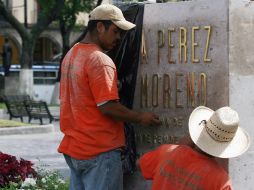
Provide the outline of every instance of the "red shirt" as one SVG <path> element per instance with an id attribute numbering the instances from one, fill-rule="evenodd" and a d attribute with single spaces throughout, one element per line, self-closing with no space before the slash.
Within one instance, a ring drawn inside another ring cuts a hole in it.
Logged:
<path id="1" fill-rule="evenodd" d="M 232 188 L 228 175 L 225 170 L 212 159 L 195 151 L 189 147 L 184 145 L 169 145 L 163 145 L 154 151 L 149 152 L 143 155 L 140 160 L 140 164 L 142 175 L 147 179 L 153 179 L 152 190 L 231 190 Z"/>
<path id="2" fill-rule="evenodd" d="M 66 154 L 77 159 L 88 159 L 104 152 L 120 147 L 124 146 L 125 142 L 123 123 L 114 120 L 103 115 L 98 108 L 96 104 L 110 100 L 118 100 L 117 78 L 116 67 L 111 59 L 99 49 L 99 47 L 93 44 L 84 44 L 78 43 L 70 50 L 64 59 L 61 69 L 60 96 L 60 130 L 64 133 L 64 137 L 58 149 L 59 152 Z"/>

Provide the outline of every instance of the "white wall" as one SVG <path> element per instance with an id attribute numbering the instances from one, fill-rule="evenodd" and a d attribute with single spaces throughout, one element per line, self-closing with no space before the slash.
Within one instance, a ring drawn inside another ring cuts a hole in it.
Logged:
<path id="1" fill-rule="evenodd" d="M 230 87 L 230 106 L 239 112 L 240 124 L 249 133 L 252 140 L 254 139 L 254 68 L 254 37 L 253 33 L 254 29 L 254 1 L 244 0 L 230 0 L 230 6 L 229 13 L 230 17 L 229 28 L 229 53 Z M 235 190 L 253 190 L 254 180 L 254 173 L 253 175 L 254 167 L 254 145 L 252 142 L 250 149 L 243 155 L 238 158 L 232 158 L 229 162 L 229 170 Z"/>
<path id="2" fill-rule="evenodd" d="M 13 0 L 12 3 L 12 12 L 13 14 L 19 21 L 23 23 L 24 21 L 24 0 Z M 34 23 L 37 21 L 37 4 L 35 0 L 27 0 L 27 20 L 29 24 Z"/>
<path id="3" fill-rule="evenodd" d="M 37 100 L 41 100 L 46 101 L 49 105 L 51 102 L 52 98 L 55 86 L 56 85 L 34 85 L 33 88 L 34 99 Z"/>

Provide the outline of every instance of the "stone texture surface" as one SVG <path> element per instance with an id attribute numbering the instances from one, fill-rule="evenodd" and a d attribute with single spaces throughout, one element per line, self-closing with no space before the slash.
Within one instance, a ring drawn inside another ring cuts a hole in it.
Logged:
<path id="1" fill-rule="evenodd" d="M 162 143 L 175 143 L 175 139 L 180 138 L 188 132 L 188 118 L 193 108 L 200 105 L 197 86 L 198 88 L 199 83 L 197 79 L 200 73 L 205 73 L 207 77 L 207 106 L 213 109 L 229 104 L 229 84 L 228 35 L 228 16 L 229 2 L 226 0 L 214 0 L 213 2 L 205 0 L 190 1 L 159 4 L 149 4 L 145 5 L 144 21 L 143 26 L 146 46 L 147 58 L 147 64 L 144 63 L 139 65 L 134 103 L 134 109 L 144 111 L 152 111 L 156 113 L 163 119 L 169 119 L 169 125 L 163 125 L 158 128 L 143 128 L 138 125 L 135 129 L 138 154 L 141 154 L 158 146 Z M 186 78 L 189 73 L 195 73 L 195 88 L 194 92 L 196 100 L 194 105 L 187 105 L 187 94 L 188 86 Z M 126 189 L 131 190 L 139 190 L 148 189 L 149 183 L 144 180 L 138 173 L 133 178 L 128 180 L 131 182 L 127 185 Z M 170 75 L 171 89 L 171 100 L 169 108 L 165 108 L 163 104 L 164 99 L 163 94 L 163 88 L 164 74 Z M 186 30 L 187 52 L 187 59 L 186 63 L 180 61 L 179 55 L 180 43 L 180 30 Z M 148 106 L 141 107 L 140 96 L 141 98 L 141 77 L 147 75 L 148 83 Z M 213 60 L 209 63 L 204 61 L 203 56 L 205 53 L 205 46 L 207 38 L 207 31 L 203 28 L 207 26 L 211 26 L 212 30 L 208 52 L 209 57 Z M 199 45 L 196 47 L 196 56 L 201 60 L 197 63 L 192 63 L 192 31 L 193 27 L 199 27 L 194 36 Z M 168 41 L 169 39 L 168 30 L 175 28 L 171 35 L 171 42 L 175 46 L 171 49 L 172 60 L 175 60 L 175 64 L 169 63 L 168 52 Z M 153 99 L 156 95 L 157 86 L 152 84 L 158 83 L 158 105 L 154 104 Z M 164 38 L 158 38 L 157 34 L 164 29 Z M 164 44 L 158 49 L 158 41 L 164 39 Z M 183 73 L 183 77 L 175 78 L 178 73 Z M 174 122 L 175 118 L 180 120 L 179 125 Z M 178 101 L 183 105 L 177 108 Z M 180 86 L 180 90 L 177 89 L 176 84 Z"/>
<path id="2" fill-rule="evenodd" d="M 253 137 L 254 131 L 253 125 L 254 121 L 254 87 L 253 83 L 254 79 L 254 56 L 253 52 L 254 46 L 254 39 L 253 35 L 254 27 L 254 1 L 244 0 L 231 0 L 229 10 L 229 50 L 230 54 L 229 55 L 230 91 L 230 98 L 229 105 L 238 111 L 240 119 L 240 126 L 250 133 L 250 138 L 252 141 L 250 148 L 246 153 L 238 158 L 232 158 L 229 162 L 229 170 L 233 185 L 235 189 L 253 190 L 254 174 L 253 176 L 254 166 L 253 160 L 254 154 Z"/>

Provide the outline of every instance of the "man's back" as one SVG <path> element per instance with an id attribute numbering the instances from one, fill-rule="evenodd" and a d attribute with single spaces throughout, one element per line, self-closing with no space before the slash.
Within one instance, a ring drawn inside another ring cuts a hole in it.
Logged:
<path id="1" fill-rule="evenodd" d="M 98 46 L 94 44 L 86 44 L 78 43 L 67 54 L 62 64 L 61 73 L 60 93 L 61 107 L 60 112 L 61 116 L 60 121 L 60 128 L 65 135 L 58 150 L 77 159 L 89 159 L 101 153 L 124 146 L 124 131 L 122 122 L 117 121 L 102 114 L 97 106 L 98 103 L 106 101 L 109 99 L 118 99 L 117 83 L 116 74 L 116 69 L 114 64 L 110 58 L 101 52 Z"/>
<path id="2" fill-rule="evenodd" d="M 143 176 L 147 179 L 152 179 L 153 181 L 152 189 L 155 190 L 228 190 L 232 189 L 230 183 L 228 175 L 224 169 L 219 165 L 216 162 L 213 158 L 210 158 L 193 150 L 193 149 L 187 146 L 183 145 L 173 145 L 169 144 L 167 145 L 163 145 L 154 151 L 148 153 L 141 157 L 140 161 L 140 165 Z"/>

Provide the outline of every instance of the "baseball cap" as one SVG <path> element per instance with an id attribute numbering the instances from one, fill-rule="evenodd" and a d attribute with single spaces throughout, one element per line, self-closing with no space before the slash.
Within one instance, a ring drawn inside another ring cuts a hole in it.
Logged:
<path id="1" fill-rule="evenodd" d="M 110 20 L 118 27 L 123 30 L 129 30 L 135 27 L 136 25 L 130 22 L 125 19 L 121 10 L 117 7 L 113 5 L 109 4 L 103 4 L 93 9 L 89 16 L 89 20 Z"/>

